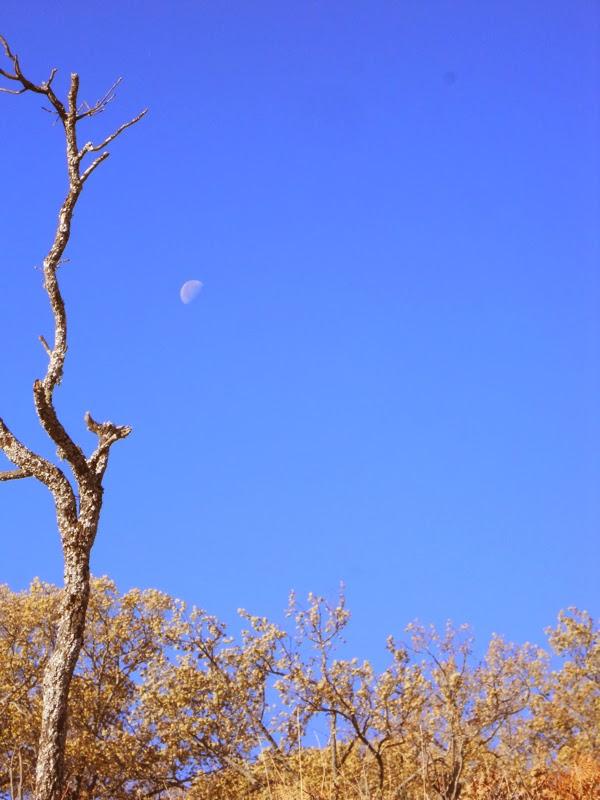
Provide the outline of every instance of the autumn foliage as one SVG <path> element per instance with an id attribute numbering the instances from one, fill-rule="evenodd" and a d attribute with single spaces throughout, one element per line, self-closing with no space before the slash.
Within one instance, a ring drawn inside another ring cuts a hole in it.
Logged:
<path id="1" fill-rule="evenodd" d="M 482 657 L 477 657 L 468 627 L 447 625 L 443 632 L 413 622 L 401 641 L 387 640 L 388 666 L 377 672 L 369 661 L 341 657 L 344 630 L 350 618 L 342 597 L 334 605 L 311 595 L 303 608 L 292 596 L 285 627 L 241 611 L 243 630 L 239 637 L 230 637 L 223 623 L 201 610 L 187 610 L 182 603 L 157 591 L 131 591 L 121 596 L 108 578 L 94 580 L 84 643 L 70 695 L 70 724 L 66 758 L 65 800 L 179 797 L 189 800 L 461 800 L 593 800 L 600 797 L 600 632 L 594 620 L 585 612 L 572 608 L 560 613 L 555 627 L 548 629 L 548 651 L 532 645 L 513 645 L 494 635 Z M 31 798 L 41 711 L 41 675 L 55 641 L 60 590 L 36 580 L 27 592 L 17 593 L 0 586 L 0 797 Z"/>

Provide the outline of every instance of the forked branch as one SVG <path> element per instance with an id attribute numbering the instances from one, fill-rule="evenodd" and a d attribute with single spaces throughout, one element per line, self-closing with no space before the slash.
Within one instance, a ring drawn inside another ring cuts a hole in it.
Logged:
<path id="1" fill-rule="evenodd" d="M 52 87 L 57 71 L 52 69 L 47 80 L 39 84 L 31 80 L 23 73 L 18 56 L 12 50 L 4 37 L 0 35 L 0 45 L 11 65 L 10 69 L 0 68 L 0 75 L 17 87 L 0 87 L 1 91 L 17 95 L 30 92 L 46 96 L 52 108 L 62 122 L 65 131 L 68 183 L 68 191 L 59 211 L 58 222 L 53 242 L 43 263 L 44 287 L 48 296 L 54 320 L 54 339 L 52 347 L 43 336 L 39 338 L 49 358 L 45 376 L 35 382 L 33 391 L 36 411 L 43 427 L 58 448 L 59 456 L 70 464 L 78 482 L 101 477 L 106 467 L 108 451 L 113 443 L 131 432 L 128 428 L 105 423 L 99 436 L 98 447 L 89 460 L 67 432 L 57 416 L 53 403 L 54 390 L 62 380 L 67 349 L 67 317 L 57 275 L 58 268 L 63 261 L 63 255 L 69 241 L 73 214 L 82 189 L 88 178 L 109 155 L 107 147 L 126 130 L 141 120 L 148 113 L 146 109 L 119 127 L 97 144 L 89 141 L 80 149 L 77 142 L 77 124 L 82 120 L 100 114 L 114 98 L 121 79 L 116 80 L 108 91 L 92 106 L 78 103 L 79 77 L 75 72 L 71 76 L 66 102 L 60 101 Z M 18 469 L 4 474 L 3 480 L 12 480 L 32 475 L 49 485 L 46 480 L 48 473 L 47 467 L 31 469 L 22 466 L 23 454 L 18 448 L 2 445 L 4 452 Z M 87 154 L 104 151 L 86 167 L 81 164 Z"/>
<path id="2" fill-rule="evenodd" d="M 69 481 L 60 468 L 28 448 L 10 431 L 4 421 L 0 417 L 0 448 L 6 456 L 18 469 L 3 473 L 3 481 L 23 478 L 32 476 L 47 486 L 53 494 L 58 515 L 63 517 L 66 523 L 75 524 L 77 517 L 75 495 Z"/>
<path id="3" fill-rule="evenodd" d="M 85 421 L 89 431 L 95 434 L 98 438 L 98 444 L 95 450 L 86 462 L 96 476 L 101 477 L 104 473 L 106 469 L 110 447 L 118 440 L 128 437 L 132 430 L 130 426 L 120 426 L 108 421 L 103 423 L 99 423 L 93 418 L 89 412 L 85 413 Z"/>
<path id="4" fill-rule="evenodd" d="M 135 117 L 127 122 L 122 124 L 117 130 L 108 136 L 99 144 L 95 145 L 91 142 L 86 143 L 81 150 L 80 153 L 81 159 L 87 153 L 99 151 L 107 146 L 123 132 L 128 128 L 132 126 L 142 119 L 143 116 L 147 113 L 147 109 L 145 109 Z"/>
<path id="5" fill-rule="evenodd" d="M 1 88 L 0 91 L 12 94 L 20 94 L 29 91 L 40 94 L 46 95 L 60 118 L 64 120 L 65 112 L 65 107 L 55 94 L 52 88 L 52 84 L 57 72 L 56 68 L 52 69 L 48 80 L 38 85 L 26 78 L 21 70 L 20 63 L 17 55 L 12 52 L 5 38 L 0 34 L 0 43 L 8 60 L 12 63 L 14 71 L 11 73 L 4 69 L 0 68 L 0 75 L 9 80 L 20 84 L 20 89 L 15 89 Z"/>
<path id="6" fill-rule="evenodd" d="M 85 100 L 81 105 L 80 110 L 78 110 L 77 121 L 93 116 L 104 111 L 107 106 L 114 100 L 116 96 L 115 91 L 121 83 L 123 79 L 119 76 L 103 97 L 98 100 L 92 107 Z"/>
<path id="7" fill-rule="evenodd" d="M 91 142 L 87 142 L 79 152 L 79 161 L 82 161 L 86 154 L 100 151 L 107 146 L 118 137 L 121 133 L 141 120 L 148 113 L 146 108 L 135 117 L 127 122 L 122 124 L 117 130 L 108 136 L 100 143 L 95 145 Z M 108 158 L 110 154 L 108 151 L 104 151 L 101 155 L 92 162 L 81 174 L 81 181 L 83 184 L 97 167 L 101 163 Z"/>

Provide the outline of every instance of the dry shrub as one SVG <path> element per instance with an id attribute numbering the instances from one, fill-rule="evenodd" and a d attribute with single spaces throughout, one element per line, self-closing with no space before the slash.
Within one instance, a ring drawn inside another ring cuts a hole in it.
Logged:
<path id="1" fill-rule="evenodd" d="M 569 767 L 562 769 L 552 769 L 547 772 L 540 787 L 540 800 L 600 800 L 600 758 L 594 758 L 587 756 L 583 756 L 576 759 Z"/>
<path id="2" fill-rule="evenodd" d="M 93 580 L 84 644 L 71 689 L 64 800 L 137 800 L 141 798 L 201 800 L 600 800 L 600 690 L 597 679 L 600 656 L 600 631 L 589 615 L 571 608 L 548 637 L 563 665 L 552 671 L 547 653 L 528 645 L 516 647 L 494 636 L 483 657 L 476 658 L 468 628 L 447 626 L 442 632 L 412 624 L 409 646 L 388 639 L 388 667 L 379 672 L 367 661 L 340 657 L 342 635 L 349 618 L 342 598 L 335 606 L 312 596 L 306 609 L 291 605 L 291 634 L 265 619 L 242 612 L 244 631 L 232 638 L 223 623 L 199 609 L 188 613 L 182 604 L 159 592 L 134 590 L 121 596 L 109 579 Z M 54 640 L 60 591 L 36 581 L 28 592 L 16 593 L 0 586 L 0 800 L 32 797 L 39 731 L 41 674 Z M 323 746 L 305 747 L 318 729 Z"/>

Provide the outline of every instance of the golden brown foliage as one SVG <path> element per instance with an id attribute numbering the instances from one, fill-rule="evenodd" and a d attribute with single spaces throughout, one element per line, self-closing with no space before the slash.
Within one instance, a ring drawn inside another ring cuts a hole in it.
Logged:
<path id="1" fill-rule="evenodd" d="M 181 603 L 157 591 L 132 591 L 120 596 L 110 579 L 94 580 L 84 645 L 72 686 L 64 800 L 122 800 L 139 797 L 182 797 L 192 800 L 510 800 L 600 800 L 600 638 L 597 624 L 587 613 L 572 608 L 560 613 L 557 626 L 546 631 L 559 668 L 552 669 L 549 654 L 533 645 L 515 646 L 494 635 L 482 657 L 477 659 L 468 627 L 447 625 L 443 632 L 414 623 L 408 626 L 406 643 L 387 640 L 389 665 L 378 673 L 370 662 L 339 657 L 349 614 L 342 598 L 334 605 L 311 595 L 304 609 L 293 598 L 287 613 L 293 622 L 289 630 L 242 611 L 243 632 L 234 640 L 221 622 L 198 608 L 188 613 Z M 35 581 L 26 593 L 0 588 L 0 797 L 32 797 L 40 720 L 40 680 L 54 642 L 61 594 L 57 588 Z"/>

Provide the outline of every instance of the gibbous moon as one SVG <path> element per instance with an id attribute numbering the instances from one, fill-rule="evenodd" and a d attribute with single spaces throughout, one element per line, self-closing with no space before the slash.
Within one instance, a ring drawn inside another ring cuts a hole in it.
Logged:
<path id="1" fill-rule="evenodd" d="M 182 286 L 180 290 L 180 299 L 184 304 L 188 304 L 194 300 L 200 292 L 203 286 L 202 282 L 194 279 L 186 281 Z"/>

